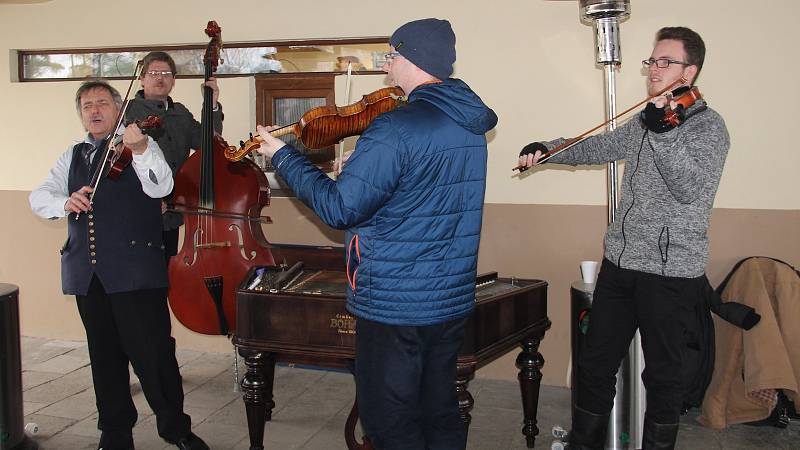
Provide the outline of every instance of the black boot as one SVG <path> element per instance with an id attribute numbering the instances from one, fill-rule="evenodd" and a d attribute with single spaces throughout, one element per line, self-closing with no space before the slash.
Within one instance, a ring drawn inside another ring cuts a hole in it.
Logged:
<path id="1" fill-rule="evenodd" d="M 643 450 L 674 450 L 679 425 L 678 423 L 670 424 L 660 424 L 652 420 L 645 414 L 642 447 Z"/>
<path id="2" fill-rule="evenodd" d="M 595 414 L 575 406 L 574 419 L 571 432 L 569 434 L 569 450 L 602 450 L 604 449 L 609 420 L 609 414 Z"/>

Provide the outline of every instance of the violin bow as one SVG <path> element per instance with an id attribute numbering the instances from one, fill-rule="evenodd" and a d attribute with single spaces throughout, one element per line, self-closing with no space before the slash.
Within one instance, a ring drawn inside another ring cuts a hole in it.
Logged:
<path id="1" fill-rule="evenodd" d="M 348 61 L 346 86 L 345 93 L 345 104 L 350 104 L 350 96 L 352 73 L 352 61 Z M 338 156 L 339 155 L 340 166 L 339 170 L 340 173 L 343 168 L 344 139 L 339 142 Z"/>
<path id="2" fill-rule="evenodd" d="M 138 60 L 134 69 L 132 77 L 125 96 L 123 100 L 123 104 L 115 121 L 116 123 L 112 133 L 110 136 L 102 153 L 102 160 L 93 175 L 91 184 L 92 190 L 88 196 L 89 201 L 91 206 L 98 187 L 103 177 L 102 174 L 107 164 L 109 164 L 108 157 L 109 152 L 115 148 L 114 138 L 123 122 L 125 113 L 129 104 L 129 96 L 133 85 L 138 76 L 139 70 L 143 68 L 143 60 Z M 75 214 L 75 220 L 79 220 L 80 212 Z"/>
<path id="3" fill-rule="evenodd" d="M 568 139 L 560 145 L 542 154 L 541 158 L 533 165 L 540 165 L 552 157 L 561 152 L 567 150 L 576 144 L 586 139 L 588 135 L 611 122 L 618 119 L 647 102 L 655 98 L 663 95 L 674 87 L 679 84 L 684 84 L 689 81 L 685 78 L 681 77 L 657 93 L 644 99 L 617 115 L 573 138 Z M 517 165 L 511 171 L 524 169 L 525 165 Z"/>

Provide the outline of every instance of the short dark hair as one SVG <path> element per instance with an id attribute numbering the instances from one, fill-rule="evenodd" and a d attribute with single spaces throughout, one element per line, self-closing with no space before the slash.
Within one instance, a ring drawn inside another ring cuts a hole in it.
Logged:
<path id="1" fill-rule="evenodd" d="M 657 32 L 656 37 L 656 42 L 664 40 L 676 40 L 682 42 L 685 51 L 687 55 L 687 63 L 694 65 L 698 68 L 694 82 L 698 77 L 703 65 L 706 51 L 704 41 L 697 32 L 685 27 L 664 27 Z"/>
<path id="2" fill-rule="evenodd" d="M 76 92 L 75 98 L 76 110 L 80 115 L 81 108 L 81 96 L 88 91 L 98 88 L 104 89 L 108 91 L 118 108 L 122 108 L 123 101 L 119 91 L 104 80 L 98 80 L 89 80 L 82 83 Z"/>
<path id="3" fill-rule="evenodd" d="M 173 75 L 177 75 L 177 70 L 176 65 L 174 61 L 171 56 L 167 53 L 162 51 L 155 51 L 147 54 L 143 59 L 142 74 L 148 70 L 149 66 L 152 62 L 157 61 L 165 62 L 169 65 Z"/>

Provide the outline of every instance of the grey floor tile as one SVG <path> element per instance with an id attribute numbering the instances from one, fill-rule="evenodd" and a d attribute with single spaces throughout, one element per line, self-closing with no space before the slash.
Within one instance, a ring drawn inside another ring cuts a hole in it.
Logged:
<path id="1" fill-rule="evenodd" d="M 205 422 L 193 428 L 193 431 L 199 436 L 214 450 L 229 450 L 234 448 L 243 438 L 247 437 L 247 426 L 244 424 L 237 426 L 218 423 Z"/>
<path id="2" fill-rule="evenodd" d="M 99 440 L 100 432 L 97 427 L 98 423 L 98 417 L 96 411 L 93 414 L 73 424 L 65 429 L 64 433 L 94 438 L 96 441 Z"/>
<path id="3" fill-rule="evenodd" d="M 65 354 L 52 357 L 46 361 L 31 365 L 25 369 L 37 372 L 51 372 L 55 373 L 66 374 L 89 365 L 89 360 L 88 356 L 73 355 L 73 351 Z"/>
<path id="4" fill-rule="evenodd" d="M 38 411 L 39 414 L 61 417 L 72 419 L 77 421 L 82 420 L 91 415 L 96 411 L 95 397 L 92 389 L 87 389 L 83 391 L 52 404 Z"/>
<path id="5" fill-rule="evenodd" d="M 28 370 L 23 370 L 22 375 L 22 384 L 23 392 L 31 388 L 35 387 L 62 376 L 64 374 L 49 372 L 43 372 Z"/>
<path id="6" fill-rule="evenodd" d="M 52 404 L 88 389 L 85 383 L 65 380 L 62 377 L 32 388 L 24 392 L 24 399 L 28 401 L 40 403 Z"/>
<path id="7" fill-rule="evenodd" d="M 42 403 L 23 401 L 23 415 L 29 415 L 36 412 L 49 405 L 46 403 Z"/>
<path id="8" fill-rule="evenodd" d="M 94 438 L 64 433 L 60 433 L 47 440 L 41 440 L 37 437 L 34 438 L 40 444 L 40 450 L 94 450 L 97 448 L 98 440 Z"/>
<path id="9" fill-rule="evenodd" d="M 38 422 L 40 431 L 34 438 L 45 449 L 72 450 L 95 449 L 99 438 L 91 375 L 85 343 L 75 341 L 54 341 L 36 338 L 22 338 L 25 422 Z M 265 427 L 265 445 L 267 449 L 337 450 L 346 448 L 342 430 L 354 398 L 355 390 L 352 374 L 280 365 L 276 369 L 274 393 L 276 405 L 272 420 Z M 249 450 L 248 431 L 242 393 L 233 391 L 232 354 L 179 351 L 177 355 L 184 383 L 186 412 L 192 417 L 194 430 L 216 450 Z M 470 382 L 469 389 L 475 400 L 468 444 L 468 450 L 522 450 L 528 448 L 521 432 L 523 418 L 519 388 L 517 382 L 477 378 Z M 800 450 L 800 421 L 793 422 L 787 429 L 761 428 L 736 425 L 723 430 L 713 430 L 702 427 L 696 421 L 697 411 L 683 418 L 677 446 L 677 450 L 733 449 L 773 449 Z M 537 419 L 540 432 L 535 441 L 535 449 L 549 449 L 552 442 L 551 430 L 554 425 L 570 428 L 570 390 L 544 386 L 540 391 Z M 133 431 L 137 450 L 158 450 L 175 449 L 158 436 L 156 422 L 136 377 L 131 377 L 131 392 L 140 417 Z M 245 373 L 244 365 L 240 363 L 240 377 Z"/>
<path id="10" fill-rule="evenodd" d="M 69 352 L 74 349 L 74 346 L 65 346 L 56 344 L 55 341 L 51 341 L 39 339 L 31 339 L 27 338 L 21 340 L 22 369 L 26 370 L 31 366 L 44 362 L 55 357 Z"/>

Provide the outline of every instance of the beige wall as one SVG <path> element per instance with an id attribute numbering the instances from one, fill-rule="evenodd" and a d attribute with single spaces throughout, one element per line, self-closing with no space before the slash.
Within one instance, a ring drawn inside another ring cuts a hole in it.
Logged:
<path id="1" fill-rule="evenodd" d="M 390 2 L 380 1 L 315 2 L 313 10 L 301 13 L 273 0 L 232 2 L 139 0 L 134 11 L 122 11 L 116 3 L 93 0 L 54 1 L 25 5 L 0 4 L 0 48 L 9 58 L 0 59 L 0 133 L 4 142 L 0 157 L 0 197 L 5 220 L 0 221 L 0 280 L 22 286 L 23 333 L 68 338 L 82 338 L 82 330 L 71 300 L 59 294 L 58 250 L 65 234 L 64 224 L 42 221 L 32 216 L 26 204 L 27 193 L 40 182 L 57 156 L 82 133 L 72 102 L 76 82 L 14 83 L 13 49 L 26 49 L 194 43 L 205 43 L 204 24 L 212 17 L 221 25 L 223 41 L 384 36 L 407 20 L 430 16 L 450 18 L 458 38 L 458 61 L 455 76 L 465 79 L 497 112 L 501 122 L 491 134 L 486 215 L 479 263 L 481 270 L 498 270 L 500 274 L 541 278 L 550 281 L 550 312 L 554 325 L 543 344 L 546 384 L 564 385 L 568 355 L 568 290 L 579 260 L 600 257 L 605 220 L 605 176 L 602 169 L 549 168 L 521 179 L 510 176 L 519 147 L 533 140 L 577 134 L 603 120 L 603 75 L 593 62 L 592 28 L 578 22 L 577 2 L 535 0 L 498 2 L 487 15 L 485 3 L 455 0 Z M 702 33 L 709 50 L 699 85 L 710 104 L 725 117 L 733 141 L 720 188 L 711 227 L 712 250 L 709 272 L 715 282 L 740 255 L 765 254 L 800 264 L 798 172 L 800 155 L 790 142 L 799 94 L 795 76 L 800 67 L 794 55 L 800 6 L 793 0 L 773 0 L 760 7 L 743 0 L 674 1 L 670 3 L 633 0 L 631 18 L 621 25 L 623 63 L 617 79 L 619 109 L 639 101 L 645 92 L 639 61 L 649 55 L 655 30 L 664 25 L 687 25 Z M 266 229 L 270 240 L 315 243 L 337 242 L 337 234 L 313 226 L 307 212 L 288 201 L 279 201 L 267 212 L 277 222 Z M 226 118 L 224 137 L 234 143 L 254 128 L 254 90 L 251 78 L 220 79 Z M 175 334 L 181 347 L 229 350 L 226 340 L 199 336 L 176 325 Z M 199 112 L 198 80 L 179 80 L 173 96 Z M 353 99 L 382 85 L 382 76 L 361 76 L 353 83 Z M 513 379 L 513 358 L 483 370 L 479 375 Z M 337 79 L 338 103 L 343 103 L 344 82 Z M 141 26 L 120 26 L 134 21 Z M 127 83 L 114 82 L 122 90 Z"/>

